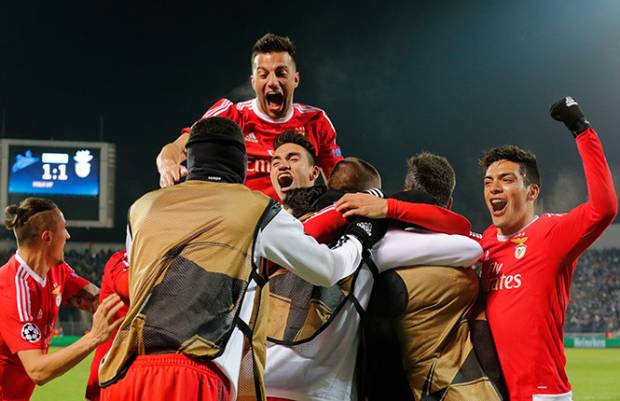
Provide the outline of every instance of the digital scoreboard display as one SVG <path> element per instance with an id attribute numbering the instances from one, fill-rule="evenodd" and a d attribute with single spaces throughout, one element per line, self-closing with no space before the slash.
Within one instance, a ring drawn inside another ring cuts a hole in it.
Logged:
<path id="1" fill-rule="evenodd" d="M 99 142 L 42 141 L 36 140 L 3 139 L 0 142 L 0 187 L 0 199 L 3 208 L 9 204 L 16 204 L 27 197 L 40 197 L 47 198 L 55 202 L 63 212 L 69 226 L 80 227 L 113 227 L 114 194 L 115 146 L 109 143 Z"/>
<path id="2" fill-rule="evenodd" d="M 8 179 L 8 194 L 59 195 L 92 196 L 99 196 L 99 172 L 100 150 L 95 148 L 86 148 L 81 149 L 69 148 L 54 148 L 53 151 L 47 147 L 23 146 L 11 146 L 9 150 L 10 168 Z"/>

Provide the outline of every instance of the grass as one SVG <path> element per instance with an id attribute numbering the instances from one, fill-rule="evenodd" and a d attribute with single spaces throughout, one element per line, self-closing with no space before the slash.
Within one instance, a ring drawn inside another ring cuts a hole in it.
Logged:
<path id="1" fill-rule="evenodd" d="M 567 349 L 567 367 L 569 378 L 573 387 L 574 401 L 618 401 L 620 392 L 620 349 Z M 36 388 L 31 401 L 83 401 L 86 383 L 90 366 L 92 355 L 61 377 L 41 387 Z M 56 349 L 52 348 L 52 352 Z"/>
<path id="2" fill-rule="evenodd" d="M 88 357 L 62 376 L 42 386 L 37 386 L 30 401 L 85 401 L 85 391 L 90 369 L 90 365 L 94 352 Z M 58 347 L 51 347 L 50 352 L 56 351 Z"/>

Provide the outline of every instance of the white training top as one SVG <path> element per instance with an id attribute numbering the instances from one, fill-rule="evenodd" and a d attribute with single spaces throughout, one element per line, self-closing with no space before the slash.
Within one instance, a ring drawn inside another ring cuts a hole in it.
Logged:
<path id="1" fill-rule="evenodd" d="M 306 343 L 289 347 L 268 342 L 265 380 L 268 396 L 285 398 L 297 401 L 341 401 L 357 399 L 354 377 L 358 346 L 360 317 L 352 303 L 347 303 L 327 328 L 312 340 Z M 370 253 L 380 272 L 396 267 L 422 265 L 438 265 L 460 267 L 466 267 L 474 265 L 482 254 L 482 250 L 476 241 L 464 236 L 396 230 L 390 230 Z M 364 264 L 356 281 L 354 293 L 363 308 L 367 307 L 372 289 L 373 277 L 368 267 Z"/>

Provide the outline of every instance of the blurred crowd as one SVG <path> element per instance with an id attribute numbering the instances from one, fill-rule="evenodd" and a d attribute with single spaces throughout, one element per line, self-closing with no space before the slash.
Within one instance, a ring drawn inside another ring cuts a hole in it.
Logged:
<path id="1" fill-rule="evenodd" d="M 574 276 L 565 324 L 565 332 L 610 332 L 620 329 L 620 248 L 601 250 L 588 250 L 579 260 Z M 104 265 L 109 258 L 117 249 L 109 249 L 96 252 L 88 250 L 66 250 L 65 255 L 65 260 L 79 275 L 100 286 Z M 0 251 L 0 262 L 5 263 L 16 250 Z"/>
<path id="2" fill-rule="evenodd" d="M 111 255 L 119 249 L 109 249 L 96 252 L 86 249 L 78 251 L 76 250 L 65 250 L 65 261 L 75 270 L 77 274 L 83 277 L 98 286 L 100 286 L 105 264 Z M 0 264 L 4 264 L 15 252 L 15 248 L 8 250 L 0 250 Z"/>
<path id="3" fill-rule="evenodd" d="M 620 328 L 620 248 L 601 250 L 589 250 L 579 260 L 574 276 L 565 324 L 565 332 L 610 332 Z"/>

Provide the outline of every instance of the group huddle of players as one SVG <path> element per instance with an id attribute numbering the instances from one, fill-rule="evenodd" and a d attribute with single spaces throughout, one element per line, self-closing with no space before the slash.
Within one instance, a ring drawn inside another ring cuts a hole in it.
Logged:
<path id="1" fill-rule="evenodd" d="M 479 162 L 484 172 L 484 199 L 493 223 L 482 235 L 472 234 L 468 219 L 451 211 L 455 174 L 446 158 L 426 152 L 411 156 L 402 192 L 383 196 L 379 171 L 365 160 L 342 156 L 333 126 L 322 109 L 292 102 L 299 81 L 294 44 L 287 38 L 267 33 L 252 48 L 252 85 L 257 97 L 240 103 L 220 100 L 173 142 L 164 146 L 157 159 L 161 189 L 146 194 L 134 203 L 129 211 L 127 249 L 114 254 L 106 266 L 97 310 L 96 287 L 77 277 L 61 259 L 67 234 L 61 212 L 48 200 L 30 198 L 8 208 L 7 226 L 15 231 L 18 253 L 0 270 L 0 294 L 4 308 L 0 312 L 0 399 L 29 399 L 34 387 L 64 373 L 97 347 L 86 394 L 88 400 L 350 400 L 573 400 L 564 366 L 563 325 L 573 272 L 578 258 L 617 216 L 617 202 L 611 174 L 597 135 L 576 102 L 568 96 L 551 106 L 551 117 L 564 123 L 575 137 L 588 185 L 588 201 L 565 214 L 534 214 L 541 184 L 534 154 L 512 145 L 488 150 Z M 51 333 L 62 300 L 95 312 L 92 331 L 74 344 L 48 356 Z M 480 262 L 479 274 L 471 267 Z"/>

